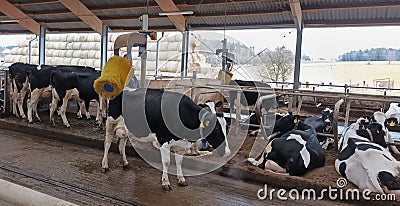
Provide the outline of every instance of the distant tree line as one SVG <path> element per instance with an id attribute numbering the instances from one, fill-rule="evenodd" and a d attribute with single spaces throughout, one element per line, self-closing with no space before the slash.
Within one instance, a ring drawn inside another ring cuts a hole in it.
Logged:
<path id="1" fill-rule="evenodd" d="M 338 61 L 400 61 L 400 49 L 386 48 L 374 48 L 370 49 L 353 51 L 348 52 L 339 56 Z"/>

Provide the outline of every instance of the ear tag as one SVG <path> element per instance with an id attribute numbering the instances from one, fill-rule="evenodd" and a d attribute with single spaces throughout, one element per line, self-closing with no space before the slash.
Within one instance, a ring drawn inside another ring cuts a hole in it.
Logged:
<path id="1" fill-rule="evenodd" d="M 295 125 L 296 124 L 298 123 L 298 119 L 296 117 L 294 120 Z"/>
<path id="2" fill-rule="evenodd" d="M 389 126 L 393 127 L 394 125 L 395 127 L 395 124 L 392 120 L 389 124 Z"/>
<path id="3" fill-rule="evenodd" d="M 209 122 L 211 121 L 207 120 L 203 122 L 205 123 L 204 124 L 206 127 L 209 126 Z M 204 126 L 203 127 L 204 129 Z"/>
<path id="4" fill-rule="evenodd" d="M 201 122 L 199 128 L 204 128 L 204 124 L 202 123 Z"/>
<path id="5" fill-rule="evenodd" d="M 377 130 L 377 134 L 381 133 L 379 132 L 381 131 Z"/>
<path id="6" fill-rule="evenodd" d="M 369 123 L 369 119 L 367 118 L 365 118 L 365 123 Z"/>
<path id="7" fill-rule="evenodd" d="M 363 124 L 362 127 L 363 131 L 365 128 L 365 126 Z"/>

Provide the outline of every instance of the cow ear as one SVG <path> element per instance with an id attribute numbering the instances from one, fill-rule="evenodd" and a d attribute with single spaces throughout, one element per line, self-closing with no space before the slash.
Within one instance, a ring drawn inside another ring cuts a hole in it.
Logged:
<path id="1" fill-rule="evenodd" d="M 294 115 L 293 123 L 296 124 L 298 123 L 299 119 L 299 115 Z"/>

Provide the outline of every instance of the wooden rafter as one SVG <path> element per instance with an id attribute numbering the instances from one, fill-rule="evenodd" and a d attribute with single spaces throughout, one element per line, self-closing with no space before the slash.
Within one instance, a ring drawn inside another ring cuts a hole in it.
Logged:
<path id="1" fill-rule="evenodd" d="M 156 2 L 160 7 L 162 11 L 167 12 L 175 12 L 180 11 L 179 9 L 172 0 L 155 0 Z M 182 15 L 171 15 L 167 17 L 173 22 L 173 23 L 179 31 L 185 31 L 185 17 Z"/>
<path id="2" fill-rule="evenodd" d="M 92 12 L 80 1 L 78 0 L 59 0 L 60 4 L 61 3 L 67 8 L 84 22 L 88 25 L 95 31 L 101 34 L 102 34 L 102 26 L 103 22 Z"/>
<path id="3" fill-rule="evenodd" d="M 302 11 L 299 0 L 289 0 L 291 10 L 293 18 L 294 18 L 295 24 L 296 24 L 298 29 L 301 30 L 303 26 L 302 23 L 303 23 L 302 16 Z"/>
<path id="4" fill-rule="evenodd" d="M 6 0 L 0 0 L 0 11 L 9 17 L 15 20 L 18 20 L 18 23 L 29 30 L 30 31 L 35 34 L 40 35 L 40 24 L 30 17 L 13 5 Z"/>

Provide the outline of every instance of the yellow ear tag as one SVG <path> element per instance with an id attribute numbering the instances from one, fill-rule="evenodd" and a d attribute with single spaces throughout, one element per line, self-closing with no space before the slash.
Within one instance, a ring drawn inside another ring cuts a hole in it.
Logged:
<path id="1" fill-rule="evenodd" d="M 207 120 L 204 122 L 204 124 L 206 127 L 209 126 L 209 122 L 211 121 Z"/>
<path id="2" fill-rule="evenodd" d="M 296 124 L 298 123 L 298 119 L 296 117 L 294 120 L 295 125 Z"/>
<path id="3" fill-rule="evenodd" d="M 367 118 L 365 118 L 365 122 L 368 123 L 369 123 L 369 119 Z"/>
<path id="4" fill-rule="evenodd" d="M 365 129 L 365 127 L 366 126 L 362 125 L 362 129 Z"/>
<path id="5" fill-rule="evenodd" d="M 377 130 L 377 134 L 381 133 L 379 132 L 381 131 Z"/>
<path id="6" fill-rule="evenodd" d="M 393 127 L 394 125 L 395 127 L 395 124 L 392 120 L 389 124 L 389 126 Z"/>
<path id="7" fill-rule="evenodd" d="M 204 124 L 202 122 L 199 127 L 200 128 L 204 128 Z"/>

